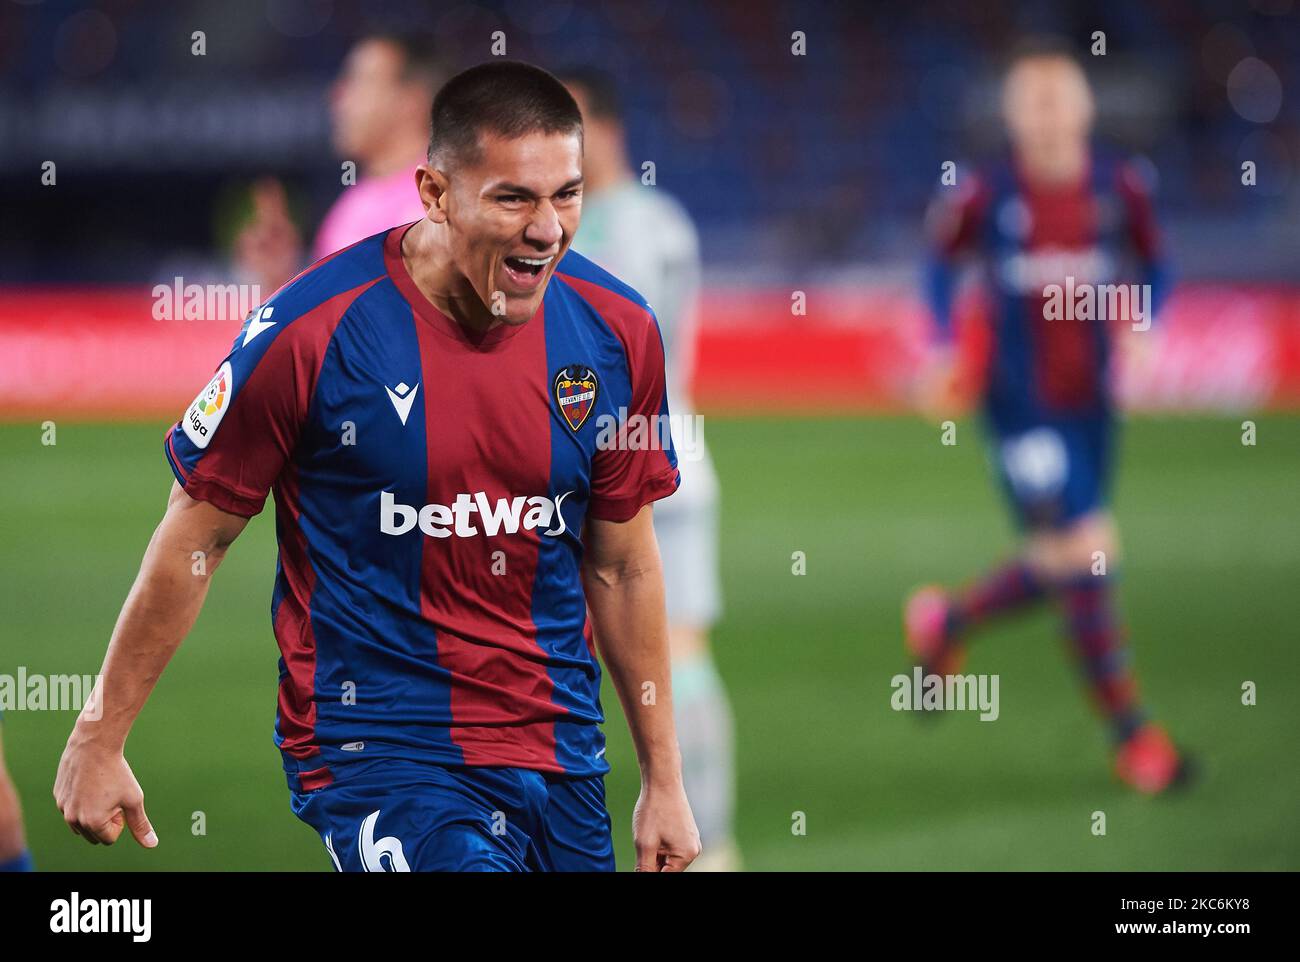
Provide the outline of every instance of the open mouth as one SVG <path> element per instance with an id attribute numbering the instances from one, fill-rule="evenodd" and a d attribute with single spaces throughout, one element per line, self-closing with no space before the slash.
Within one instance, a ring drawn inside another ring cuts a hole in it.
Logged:
<path id="1" fill-rule="evenodd" d="M 554 258 L 554 255 L 543 257 L 511 256 L 504 259 L 504 268 L 514 282 L 522 287 L 529 288 L 535 286 L 546 268 Z"/>

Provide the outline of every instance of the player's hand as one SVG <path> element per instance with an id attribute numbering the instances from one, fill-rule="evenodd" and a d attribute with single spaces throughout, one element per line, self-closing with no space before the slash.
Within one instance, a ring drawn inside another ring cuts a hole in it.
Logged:
<path id="1" fill-rule="evenodd" d="M 961 370 L 955 346 L 947 345 L 933 350 L 923 363 L 915 388 L 915 403 L 923 415 L 934 420 L 940 420 L 960 412 L 963 402 L 961 386 Z"/>
<path id="2" fill-rule="evenodd" d="M 1122 330 L 1115 336 L 1124 369 L 1132 375 L 1147 375 L 1150 371 L 1159 347 L 1159 336 L 1154 327 L 1144 331 Z"/>
<path id="3" fill-rule="evenodd" d="M 644 784 L 633 814 L 633 830 L 638 872 L 683 872 L 699 854 L 701 849 L 698 830 L 681 782 L 677 780 L 674 784 L 658 786 Z"/>
<path id="4" fill-rule="evenodd" d="M 255 184 L 252 191 L 253 213 L 251 219 L 237 235 L 234 246 L 235 260 L 240 269 L 256 278 L 261 287 L 261 299 L 266 299 L 298 271 L 302 258 L 301 236 L 290 215 L 286 195 L 282 184 L 274 178 L 264 178 Z"/>
<path id="5" fill-rule="evenodd" d="M 59 809 L 72 831 L 92 844 L 113 844 L 126 826 L 142 848 L 157 847 L 158 839 L 145 812 L 143 792 L 120 750 L 105 748 L 85 738 L 75 728 L 60 761 L 54 788 L 54 796 Z"/>

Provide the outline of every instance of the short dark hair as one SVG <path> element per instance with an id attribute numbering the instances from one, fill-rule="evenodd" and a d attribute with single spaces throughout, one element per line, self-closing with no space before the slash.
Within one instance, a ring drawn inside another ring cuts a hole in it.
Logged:
<path id="1" fill-rule="evenodd" d="M 423 82 L 428 84 L 431 92 L 445 77 L 448 71 L 437 42 L 431 34 L 418 30 L 391 28 L 375 28 L 358 37 L 358 42 L 375 41 L 389 44 L 397 49 L 402 59 L 401 76 L 405 82 Z"/>
<path id="2" fill-rule="evenodd" d="M 590 116 L 595 118 L 623 122 L 624 112 L 618 84 L 611 73 L 600 68 L 589 66 L 575 66 L 558 72 L 557 76 L 566 86 L 581 88 Z"/>
<path id="3" fill-rule="evenodd" d="M 497 60 L 471 67 L 448 80 L 434 97 L 431 114 L 431 130 L 428 159 L 467 160 L 478 157 L 480 133 L 484 131 L 511 139 L 531 133 L 582 133 L 582 117 L 576 102 L 564 86 L 549 72 L 521 61 Z"/>

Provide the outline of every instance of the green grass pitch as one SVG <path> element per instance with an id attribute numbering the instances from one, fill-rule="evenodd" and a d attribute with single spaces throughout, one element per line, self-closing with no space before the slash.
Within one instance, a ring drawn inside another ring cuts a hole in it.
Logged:
<path id="1" fill-rule="evenodd" d="M 1122 598 L 1147 703 L 1201 757 L 1202 780 L 1186 795 L 1154 800 L 1135 797 L 1112 780 L 1103 729 L 1089 713 L 1052 610 L 991 630 L 976 640 L 969 671 L 1000 674 L 1001 717 L 984 723 L 971 713 L 926 719 L 890 710 L 890 678 L 902 669 L 898 611 L 904 591 L 925 580 L 962 580 L 1009 550 L 1013 532 L 986 470 L 978 425 L 962 421 L 955 447 L 941 446 L 938 427 L 906 418 L 710 419 L 707 430 L 723 483 L 723 558 L 727 613 L 714 642 L 737 716 L 740 844 L 751 869 L 1300 869 L 1300 784 L 1296 764 L 1300 718 L 1300 418 L 1260 417 L 1256 446 L 1242 446 L 1240 418 L 1133 419 L 1124 429 L 1115 501 L 1123 535 Z M 127 839 L 108 850 L 89 847 L 64 827 L 49 794 L 73 715 L 16 710 L 5 715 L 4 747 L 25 803 L 31 848 L 41 869 L 327 870 L 329 858 L 312 831 L 292 816 L 272 734 L 277 659 L 268 613 L 274 567 L 273 507 L 248 528 L 216 577 L 203 615 L 163 678 L 126 747 L 162 845 L 147 853 Z M 44 446 L 36 423 L 0 426 L 0 673 L 93 673 L 171 484 L 161 448 L 163 425 L 59 424 L 56 446 Z M 607 684 L 609 795 L 621 868 L 628 868 L 636 770 L 615 697 Z M 1247 680 L 1258 686 L 1258 705 L 1243 706 L 1240 691 Z M 792 574 L 793 552 L 805 552 L 806 575 Z M 1106 835 L 1090 831 L 1097 811 L 1106 813 Z M 799 812 L 807 833 L 791 832 Z M 192 832 L 199 812 L 207 833 Z"/>

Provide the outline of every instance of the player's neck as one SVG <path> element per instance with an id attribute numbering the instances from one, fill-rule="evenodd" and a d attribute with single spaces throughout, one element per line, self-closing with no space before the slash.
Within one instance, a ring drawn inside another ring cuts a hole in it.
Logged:
<path id="1" fill-rule="evenodd" d="M 474 335 L 480 335 L 504 322 L 489 311 L 469 280 L 454 267 L 446 243 L 445 228 L 426 219 L 418 222 L 404 234 L 401 246 L 401 255 L 407 271 L 419 292 L 439 311 Z"/>
<path id="2" fill-rule="evenodd" d="M 1018 151 L 1016 161 L 1023 177 L 1032 185 L 1051 189 L 1070 186 L 1079 182 L 1084 178 L 1089 166 L 1089 152 L 1086 144 L 1048 151 Z"/>

